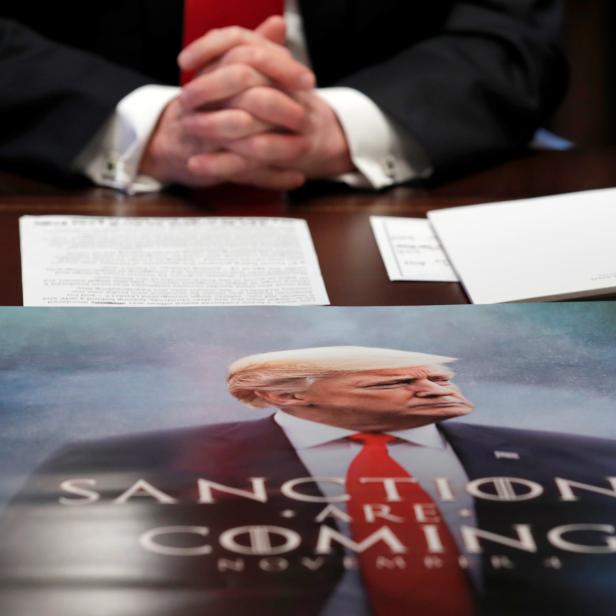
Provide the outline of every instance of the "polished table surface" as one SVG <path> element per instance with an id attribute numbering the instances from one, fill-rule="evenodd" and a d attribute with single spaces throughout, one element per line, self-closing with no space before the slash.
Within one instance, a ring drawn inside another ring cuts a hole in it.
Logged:
<path id="1" fill-rule="evenodd" d="M 318 186 L 287 196 L 250 190 L 213 189 L 130 196 L 102 188 L 62 188 L 0 172 L 0 305 L 22 305 L 18 223 L 19 216 L 53 214 L 107 216 L 277 216 L 304 218 L 310 227 L 330 300 L 333 305 L 408 305 L 468 303 L 460 284 L 449 283 L 389 282 L 369 224 L 370 215 L 423 216 L 431 209 L 616 186 L 616 148 L 592 151 L 574 150 L 567 152 L 534 152 L 480 171 L 430 187 L 401 187 L 377 193 L 353 191 L 335 187 Z"/>

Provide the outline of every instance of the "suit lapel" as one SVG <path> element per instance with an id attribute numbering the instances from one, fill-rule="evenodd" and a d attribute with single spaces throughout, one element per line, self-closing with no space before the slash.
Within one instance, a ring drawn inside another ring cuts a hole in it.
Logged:
<path id="1" fill-rule="evenodd" d="M 510 438 L 507 429 L 459 423 L 444 423 L 438 427 L 445 436 L 462 464 L 469 480 L 489 476 L 524 476 L 533 468 L 533 452 L 527 445 L 520 444 L 519 440 Z"/>
<path id="2" fill-rule="evenodd" d="M 203 460 L 202 468 L 214 467 L 220 480 L 236 480 L 240 477 L 266 477 L 268 484 L 278 486 L 292 478 L 309 476 L 308 472 L 283 432 L 271 417 L 263 419 L 233 424 L 217 435 L 216 440 L 202 439 L 198 434 L 193 444 L 198 452 L 196 456 Z"/>

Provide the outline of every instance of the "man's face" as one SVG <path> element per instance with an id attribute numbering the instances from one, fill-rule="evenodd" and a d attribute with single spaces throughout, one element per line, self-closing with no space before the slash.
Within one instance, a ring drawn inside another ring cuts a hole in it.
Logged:
<path id="1" fill-rule="evenodd" d="M 375 430 L 414 427 L 470 413 L 474 406 L 464 398 L 457 386 L 452 383 L 453 372 L 442 366 L 435 365 L 403 368 L 362 371 L 350 374 L 317 379 L 300 395 L 306 406 L 295 408 L 292 413 L 326 423 L 365 430 Z"/>

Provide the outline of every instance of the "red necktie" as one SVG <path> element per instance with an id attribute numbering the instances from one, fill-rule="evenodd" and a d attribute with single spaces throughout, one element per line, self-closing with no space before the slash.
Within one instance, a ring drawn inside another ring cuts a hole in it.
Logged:
<path id="1" fill-rule="evenodd" d="M 360 433 L 350 436 L 351 440 L 363 443 L 363 448 L 350 464 L 347 475 L 346 486 L 349 495 L 348 512 L 352 519 L 351 526 L 352 537 L 355 542 L 361 542 L 384 526 L 388 527 L 407 550 L 400 558 L 405 564 L 404 568 L 383 566 L 383 561 L 395 562 L 396 554 L 381 540 L 359 554 L 361 573 L 373 612 L 377 616 L 470 616 L 476 612 L 468 580 L 458 563 L 459 551 L 447 526 L 431 497 L 410 474 L 388 455 L 387 443 L 396 440 L 392 435 Z M 393 480 L 386 484 L 382 478 Z"/>
<path id="2" fill-rule="evenodd" d="M 284 8 L 284 0 L 184 0 L 184 30 L 183 43 L 184 47 L 203 35 L 212 28 L 219 28 L 236 25 L 249 29 L 254 29 L 271 15 L 282 15 Z M 194 75 L 183 73 L 181 77 L 181 83 L 185 85 Z"/>

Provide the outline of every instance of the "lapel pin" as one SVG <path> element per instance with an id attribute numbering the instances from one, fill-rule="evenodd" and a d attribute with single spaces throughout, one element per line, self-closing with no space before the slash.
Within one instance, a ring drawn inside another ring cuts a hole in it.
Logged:
<path id="1" fill-rule="evenodd" d="M 510 451 L 501 451 L 495 450 L 494 453 L 496 459 L 507 459 L 518 460 L 520 459 L 520 455 L 516 452 Z"/>

